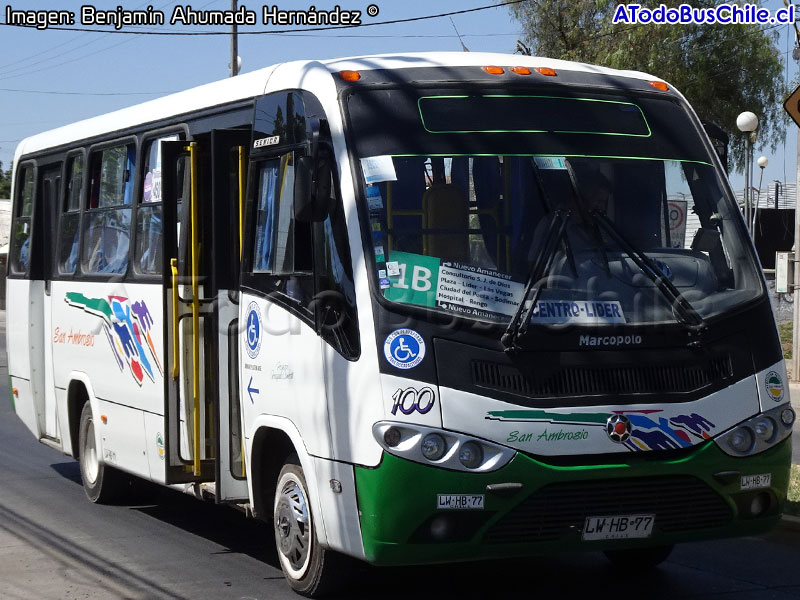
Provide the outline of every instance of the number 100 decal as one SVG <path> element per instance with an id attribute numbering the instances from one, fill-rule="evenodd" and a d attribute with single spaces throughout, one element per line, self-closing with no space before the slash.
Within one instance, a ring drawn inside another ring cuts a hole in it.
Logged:
<path id="1" fill-rule="evenodd" d="M 427 414 L 433 407 L 435 403 L 435 394 L 433 390 L 427 386 L 419 390 L 413 388 L 399 389 L 392 395 L 393 403 L 392 414 L 396 415 L 398 410 L 405 415 L 410 415 L 415 412 L 422 414 Z"/>

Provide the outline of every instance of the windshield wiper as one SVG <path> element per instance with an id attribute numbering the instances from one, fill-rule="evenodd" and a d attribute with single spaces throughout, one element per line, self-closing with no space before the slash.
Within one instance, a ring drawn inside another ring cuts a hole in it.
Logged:
<path id="1" fill-rule="evenodd" d="M 604 212 L 597 210 L 590 210 L 589 214 L 630 257 L 639 268 L 656 286 L 659 290 L 669 301 L 677 320 L 684 325 L 699 329 L 705 327 L 705 321 L 655 263 L 648 256 L 625 239 Z"/>
<path id="2" fill-rule="evenodd" d="M 597 244 L 600 257 L 602 260 L 607 277 L 611 277 L 610 265 L 604 243 L 597 223 L 589 219 L 588 210 L 585 202 L 577 182 L 576 174 L 569 160 L 565 160 L 565 164 L 569 179 L 581 217 L 585 224 L 590 225 Z"/>
<path id="3" fill-rule="evenodd" d="M 516 340 L 526 332 L 530 315 L 543 287 L 543 277 L 548 271 L 556 254 L 559 243 L 563 238 L 567 223 L 570 216 L 570 210 L 554 210 L 544 240 L 542 250 L 532 265 L 526 282 L 520 304 L 509 325 L 501 338 L 501 343 L 508 349 L 517 348 Z"/>

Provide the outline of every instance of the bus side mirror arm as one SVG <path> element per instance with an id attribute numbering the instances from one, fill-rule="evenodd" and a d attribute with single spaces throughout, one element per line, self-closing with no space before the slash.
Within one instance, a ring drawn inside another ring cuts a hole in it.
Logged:
<path id="1" fill-rule="evenodd" d="M 331 184 L 331 171 L 333 164 L 333 153 L 330 144 L 320 140 L 320 131 L 324 125 L 322 121 L 315 119 L 311 119 L 309 124 L 308 143 L 308 153 L 304 156 L 299 157 L 295 162 L 294 201 L 295 218 L 300 221 L 309 222 L 322 222 L 328 215 L 330 210 Z"/>

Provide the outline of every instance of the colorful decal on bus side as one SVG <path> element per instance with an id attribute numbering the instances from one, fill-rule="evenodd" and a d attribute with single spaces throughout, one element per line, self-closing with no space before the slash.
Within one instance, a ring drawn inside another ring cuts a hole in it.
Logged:
<path id="1" fill-rule="evenodd" d="M 126 362 L 130 372 L 137 383 L 142 386 L 145 374 L 155 383 L 155 369 L 163 377 L 163 369 L 150 333 L 153 328 L 154 320 L 144 300 L 131 303 L 129 299 L 121 296 L 109 296 L 105 298 L 89 298 L 78 292 L 67 292 L 65 296 L 66 303 L 102 319 L 102 326 L 120 371 L 124 371 Z M 144 349 L 145 345 L 149 349 L 147 354 Z"/>
<path id="2" fill-rule="evenodd" d="M 489 411 L 485 418 L 489 420 L 527 422 L 603 427 L 611 440 L 624 446 L 631 451 L 641 451 L 685 448 L 711 438 L 715 424 L 706 418 L 696 413 L 676 415 L 671 417 L 656 416 L 656 413 L 664 413 L 661 409 L 630 411 L 614 411 L 610 413 L 582 413 L 566 414 L 537 410 L 519 410 Z"/>

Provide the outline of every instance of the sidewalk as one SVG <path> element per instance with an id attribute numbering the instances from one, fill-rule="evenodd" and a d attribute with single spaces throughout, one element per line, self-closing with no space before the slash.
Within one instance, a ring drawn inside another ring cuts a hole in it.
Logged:
<path id="1" fill-rule="evenodd" d="M 789 383 L 790 397 L 790 401 L 792 406 L 799 415 L 800 413 L 800 382 L 795 383 Z"/>

